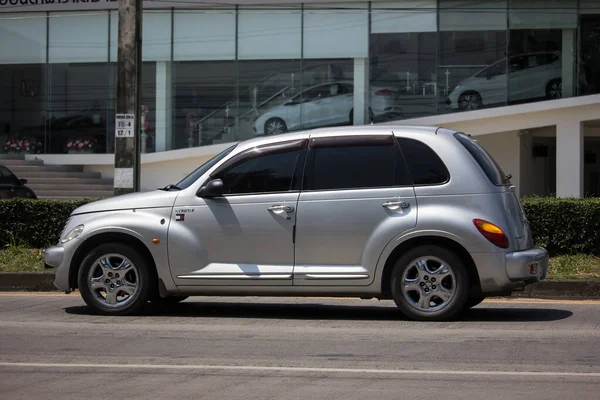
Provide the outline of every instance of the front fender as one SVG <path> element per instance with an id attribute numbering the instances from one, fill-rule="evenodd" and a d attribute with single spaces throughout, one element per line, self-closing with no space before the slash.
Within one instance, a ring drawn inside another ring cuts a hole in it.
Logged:
<path id="1" fill-rule="evenodd" d="M 82 236 L 76 239 L 82 243 L 104 234 L 118 234 L 131 236 L 136 239 L 146 247 L 150 253 L 156 266 L 158 276 L 163 282 L 168 291 L 176 291 L 177 289 L 171 277 L 168 256 L 168 231 L 171 218 L 172 207 L 161 208 L 128 210 L 98 213 L 87 215 L 85 219 L 78 218 L 77 223 L 85 226 Z"/>

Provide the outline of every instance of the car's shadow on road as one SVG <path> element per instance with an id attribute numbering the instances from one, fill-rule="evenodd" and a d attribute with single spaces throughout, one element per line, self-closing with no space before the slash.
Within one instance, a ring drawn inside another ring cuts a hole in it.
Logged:
<path id="1" fill-rule="evenodd" d="M 196 301 L 192 300 L 168 307 L 157 306 L 150 304 L 135 315 L 137 317 L 171 317 L 240 319 L 238 318 L 255 319 L 323 320 L 388 321 L 408 320 L 395 306 L 375 305 L 336 305 L 317 303 L 290 304 L 286 303 L 245 303 Z M 568 318 L 574 314 L 570 311 L 561 309 L 534 307 L 529 308 L 521 307 L 491 307 L 485 303 L 477 307 L 465 311 L 457 317 L 454 321 L 475 322 L 513 322 L 528 321 L 535 322 L 556 321 Z M 68 314 L 89 315 L 97 315 L 88 306 L 72 306 L 64 309 Z"/>

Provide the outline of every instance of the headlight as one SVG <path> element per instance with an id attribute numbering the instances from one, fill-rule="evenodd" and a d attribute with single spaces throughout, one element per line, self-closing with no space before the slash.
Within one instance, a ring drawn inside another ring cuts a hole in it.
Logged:
<path id="1" fill-rule="evenodd" d="M 61 238 L 61 243 L 66 243 L 78 237 L 82 233 L 84 229 L 84 225 L 80 225 L 72 229 L 62 240 Z"/>

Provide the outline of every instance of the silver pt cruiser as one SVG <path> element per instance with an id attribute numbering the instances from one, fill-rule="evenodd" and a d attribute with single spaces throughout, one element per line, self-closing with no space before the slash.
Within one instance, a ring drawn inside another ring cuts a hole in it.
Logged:
<path id="1" fill-rule="evenodd" d="M 256 139 L 233 145 L 204 164 L 180 182 L 157 191 L 127 195 L 90 203 L 75 210 L 65 227 L 59 244 L 45 251 L 45 264 L 56 269 L 55 286 L 67 292 L 77 287 L 87 305 L 103 314 L 132 314 L 149 302 L 173 304 L 189 296 L 211 295 L 226 296 L 335 296 L 393 299 L 403 314 L 417 320 L 439 320 L 452 318 L 463 309 L 477 305 L 487 296 L 506 295 L 545 278 L 548 266 L 548 251 L 533 245 L 532 235 L 520 202 L 509 177 L 479 143 L 465 134 L 441 128 L 392 126 L 365 126 L 322 129 Z"/>

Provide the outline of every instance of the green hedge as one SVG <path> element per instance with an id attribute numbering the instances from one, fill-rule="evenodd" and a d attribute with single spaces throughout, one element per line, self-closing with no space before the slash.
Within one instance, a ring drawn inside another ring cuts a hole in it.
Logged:
<path id="1" fill-rule="evenodd" d="M 0 200 L 0 246 L 4 247 L 8 244 L 20 244 L 35 248 L 44 248 L 58 243 L 60 234 L 72 211 L 78 207 L 89 202 L 90 200 L 73 201 L 47 200 L 34 200 L 12 199 L 10 200 Z"/>
<path id="2" fill-rule="evenodd" d="M 600 255 L 600 199 L 566 199 L 544 198 L 525 198 L 522 203 L 533 231 L 535 244 L 546 247 L 553 255 L 583 253 Z M 71 212 L 76 208 L 90 201 L 8 200 L 0 200 L 0 246 L 12 243 L 22 244 L 36 248 L 43 248 L 58 242 L 60 233 Z"/>
<path id="3" fill-rule="evenodd" d="M 527 217 L 532 229 L 536 245 L 546 247 L 552 255 L 585 253 L 587 254 L 600 255 L 600 198 L 570 199 L 544 198 L 526 198 L 521 200 Z"/>

